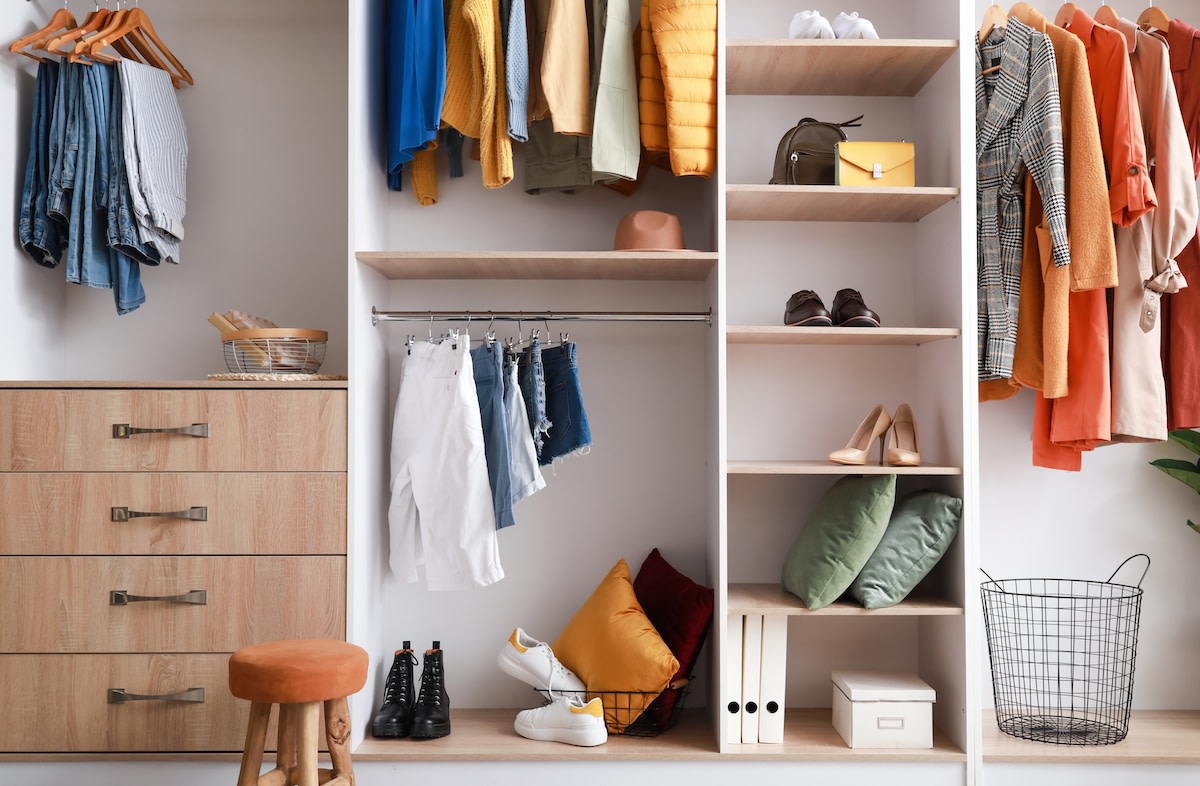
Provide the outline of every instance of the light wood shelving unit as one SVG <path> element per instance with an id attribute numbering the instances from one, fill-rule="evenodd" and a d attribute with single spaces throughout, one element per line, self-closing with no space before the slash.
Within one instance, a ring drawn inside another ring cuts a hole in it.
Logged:
<path id="1" fill-rule="evenodd" d="M 881 618 L 911 620 L 900 626 L 921 641 L 916 652 L 909 652 L 923 678 L 938 686 L 940 707 L 932 750 L 852 750 L 832 726 L 830 709 L 807 709 L 788 699 L 782 744 L 725 742 L 722 749 L 734 757 L 852 765 L 884 761 L 906 764 L 968 763 L 960 704 L 967 667 L 926 653 L 943 646 L 959 647 L 969 612 L 950 570 L 893 607 L 873 610 L 843 599 L 814 611 L 759 569 L 764 546 L 756 543 L 731 556 L 725 613 L 736 616 L 786 616 L 793 634 L 817 618 L 851 620 L 902 653 L 913 643 L 887 640 L 889 625 L 873 625 Z M 930 183 L 911 187 L 794 186 L 728 182 L 724 188 L 726 222 L 795 222 L 787 237 L 800 249 L 819 234 L 812 257 L 799 252 L 796 267 L 825 271 L 834 256 L 848 278 L 869 268 L 851 254 L 855 227 L 821 229 L 814 222 L 917 224 L 941 211 L 931 225 L 896 231 L 896 237 L 913 237 L 913 247 L 896 247 L 895 265 L 922 275 L 946 274 L 942 282 L 954 281 L 962 255 L 957 251 L 957 232 L 949 232 L 933 263 L 915 264 L 919 245 L 936 225 L 958 225 L 960 189 L 951 170 L 929 167 Z M 951 101 L 959 76 L 948 64 L 961 49 L 958 40 L 764 40 L 727 41 L 725 89 L 728 96 L 916 97 L 936 75 L 939 86 L 916 99 L 914 106 Z M 927 349 L 928 344 L 961 343 L 962 331 L 952 310 L 923 326 L 891 326 L 877 329 L 813 328 L 738 323 L 734 316 L 724 330 L 727 353 L 738 353 L 738 371 L 753 376 L 724 382 L 740 391 L 770 387 L 774 374 L 799 376 L 844 372 L 836 353 L 808 352 L 809 347 L 877 347 L 889 362 L 923 368 L 921 374 L 896 384 L 861 371 L 859 382 L 888 396 L 927 395 L 926 407 L 959 408 L 954 391 L 961 371 L 960 347 Z M 742 445 L 724 465 L 728 496 L 740 505 L 758 504 L 744 497 L 765 483 L 789 484 L 793 478 L 896 474 L 915 479 L 936 477 L 935 486 L 958 490 L 965 482 L 961 460 L 939 463 L 928 454 L 920 467 L 844 466 L 824 461 L 765 458 L 778 452 L 764 446 Z M 731 250 L 726 272 L 731 300 L 727 313 L 759 314 L 759 287 L 749 279 L 779 275 L 777 262 L 756 258 L 752 246 Z M 852 669 L 863 653 L 837 650 L 838 644 L 805 639 L 821 660 Z M 812 687 L 818 677 L 789 651 L 788 688 Z M 926 129 L 917 123 L 918 146 L 940 144 L 953 151 L 953 129 Z M 963 296 L 956 284 L 934 285 L 940 296 L 956 303 Z M 727 539 L 733 553 L 741 525 L 731 512 Z M 962 436 L 952 423 L 944 436 L 953 455 Z M 754 513 L 764 527 L 786 511 L 770 509 Z M 946 383 L 931 392 L 923 382 L 932 374 Z M 726 685 L 726 700 L 737 702 L 741 686 Z M 952 783 L 962 776 L 945 770 L 934 778 Z M 757 100 L 738 105 L 757 111 L 769 102 Z M 825 110 L 850 118 L 864 110 Z M 727 430 L 738 431 L 740 422 L 731 414 Z M 847 100 L 837 106 L 858 107 L 864 102 Z M 753 233 L 739 229 L 739 243 Z M 756 530 L 747 540 L 769 536 Z M 779 353 L 753 351 L 756 345 Z"/>

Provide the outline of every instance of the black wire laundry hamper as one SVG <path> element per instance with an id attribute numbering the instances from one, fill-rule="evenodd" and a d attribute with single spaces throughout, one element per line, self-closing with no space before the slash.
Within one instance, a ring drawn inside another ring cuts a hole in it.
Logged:
<path id="1" fill-rule="evenodd" d="M 1143 582 L 1151 560 L 1143 553 L 1128 557 L 1105 582 L 1064 579 L 991 579 L 981 584 L 983 612 L 992 675 L 997 725 L 1003 733 L 1030 740 L 1067 745 L 1108 745 L 1124 740 L 1128 732 Z M 1141 556 L 1147 563 L 1136 586 L 1111 581 L 1126 564 Z"/>

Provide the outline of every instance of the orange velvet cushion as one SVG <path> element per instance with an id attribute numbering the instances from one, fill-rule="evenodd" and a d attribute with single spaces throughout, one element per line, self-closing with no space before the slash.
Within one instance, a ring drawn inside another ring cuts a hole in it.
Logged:
<path id="1" fill-rule="evenodd" d="M 365 683 L 369 660 L 366 651 L 354 644 L 332 640 L 281 640 L 254 645 L 238 650 L 229 659 L 229 689 L 234 696 L 256 702 L 273 703 L 297 703 L 323 701 L 350 696 L 362 689 Z"/>
<path id="2" fill-rule="evenodd" d="M 598 695 L 604 704 L 606 724 L 611 733 L 621 733 L 666 687 L 679 668 L 678 661 L 644 612 L 636 597 L 627 563 L 621 558 L 552 644 L 552 650 L 562 664 L 576 673 L 586 685 L 589 699 Z"/>

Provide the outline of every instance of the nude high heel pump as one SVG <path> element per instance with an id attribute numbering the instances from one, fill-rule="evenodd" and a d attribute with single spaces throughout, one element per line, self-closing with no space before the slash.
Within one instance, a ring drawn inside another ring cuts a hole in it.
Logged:
<path id="1" fill-rule="evenodd" d="M 886 456 L 888 466 L 920 466 L 920 455 L 918 446 L 917 427 L 910 406 L 902 403 L 897 409 L 891 425 L 891 445 L 887 450 Z"/>
<path id="2" fill-rule="evenodd" d="M 880 458 L 879 463 L 883 465 L 884 439 L 891 423 L 889 415 L 882 405 L 876 405 L 858 427 L 847 446 L 828 454 L 828 461 L 845 465 L 865 465 L 869 449 L 875 440 L 879 440 L 880 448 Z"/>

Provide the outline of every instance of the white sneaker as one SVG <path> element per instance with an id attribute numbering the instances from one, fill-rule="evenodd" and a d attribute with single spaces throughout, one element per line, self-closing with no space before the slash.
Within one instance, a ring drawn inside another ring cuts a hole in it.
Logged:
<path id="1" fill-rule="evenodd" d="M 597 746 L 605 743 L 608 737 L 601 698 L 597 697 L 585 704 L 581 698 L 573 695 L 558 698 L 544 706 L 519 712 L 514 723 L 515 732 L 528 739 L 558 742 L 580 746 Z"/>
<path id="2" fill-rule="evenodd" d="M 873 25 L 869 20 L 859 17 L 858 12 L 853 12 L 849 15 L 841 11 L 831 24 L 834 35 L 839 39 L 880 39 Z"/>
<path id="3" fill-rule="evenodd" d="M 819 12 L 820 11 L 802 11 L 795 14 L 789 26 L 789 39 L 833 39 L 835 35 L 830 23 Z"/>
<path id="4" fill-rule="evenodd" d="M 580 698 L 587 688 L 579 677 L 560 663 L 547 643 L 531 638 L 519 626 L 513 632 L 497 656 L 497 664 L 502 671 L 544 692 L 551 698 L 559 697 L 567 692 Z"/>

